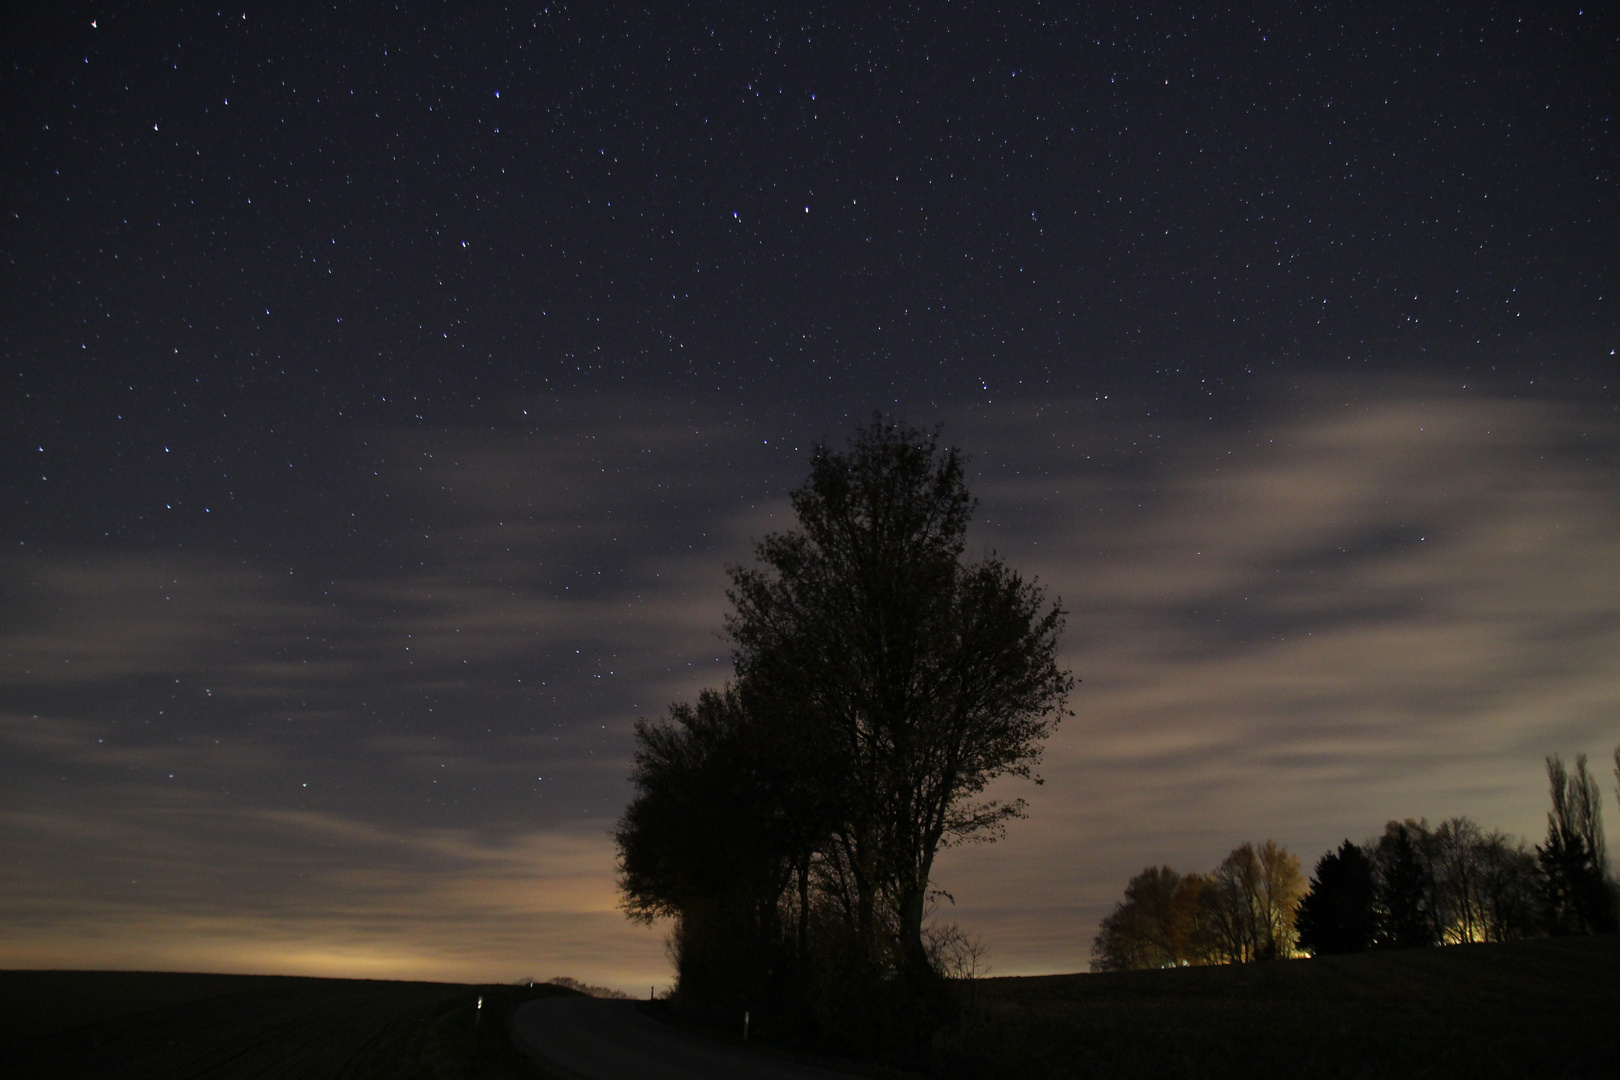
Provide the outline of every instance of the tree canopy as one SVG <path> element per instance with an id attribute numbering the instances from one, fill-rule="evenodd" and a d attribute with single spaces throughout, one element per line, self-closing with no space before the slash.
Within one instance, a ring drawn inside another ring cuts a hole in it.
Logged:
<path id="1" fill-rule="evenodd" d="M 1300 904 L 1297 919 L 1300 945 L 1315 955 L 1358 952 L 1372 948 L 1377 932 L 1375 902 L 1377 885 L 1373 865 L 1359 846 L 1346 839 L 1337 851 L 1325 853 L 1318 862 L 1307 894 Z"/>
<path id="2" fill-rule="evenodd" d="M 1182 876 L 1167 866 L 1146 868 L 1127 884 L 1124 900 L 1102 922 L 1092 947 L 1092 971 L 1105 971 L 1248 962 L 1292 956 L 1295 949 L 1295 912 L 1306 887 L 1296 856 L 1270 839 L 1258 848 L 1247 842 L 1236 848 L 1208 875 L 1193 873 Z"/>

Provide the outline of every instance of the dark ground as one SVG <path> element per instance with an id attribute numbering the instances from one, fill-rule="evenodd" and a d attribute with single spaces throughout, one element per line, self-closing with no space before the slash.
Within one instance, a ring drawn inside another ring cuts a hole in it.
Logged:
<path id="1" fill-rule="evenodd" d="M 549 986 L 519 987 L 284 977 L 132 972 L 58 971 L 0 971 L 0 1077 L 39 1080 L 115 1076 L 122 1080 L 227 1080 L 320 1078 L 414 1080 L 502 1080 L 544 1077 L 508 1041 L 504 1024 L 508 1011 L 535 997 L 573 993 Z M 481 994 L 485 1002 L 481 1017 L 475 1005 Z"/>
<path id="2" fill-rule="evenodd" d="M 1620 1077 L 1620 936 L 1604 936 L 1400 951 L 1230 967 L 983 980 L 969 988 L 978 1000 L 939 1048 L 948 1053 L 946 1075 L 966 1077 L 1217 1079 L 1230 1077 L 1345 1078 L 1398 1077 Z"/>
<path id="3" fill-rule="evenodd" d="M 935 1074 L 951 1078 L 1131 1078 L 1221 1080 L 1228 1077 L 1347 1078 L 1400 1077 L 1602 1077 L 1620 1075 L 1620 936 L 1608 936 L 1427 949 L 1232 967 L 1108 974 L 986 979 L 964 986 L 968 1001 L 960 1023 L 936 1039 Z M 545 1076 L 507 1040 L 506 1017 L 521 1001 L 568 992 L 556 988 L 160 973 L 0 971 L 0 1077 L 237 1080 L 254 1077 L 425 1080 L 512 1080 Z M 475 1019 L 474 1001 L 485 996 L 484 1017 Z"/>

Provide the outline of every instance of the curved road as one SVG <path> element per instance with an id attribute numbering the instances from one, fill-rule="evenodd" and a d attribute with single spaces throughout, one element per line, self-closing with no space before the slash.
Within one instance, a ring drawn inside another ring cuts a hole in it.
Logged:
<path id="1" fill-rule="evenodd" d="M 538 1059 L 540 1064 L 566 1080 L 849 1080 L 849 1075 L 796 1064 L 691 1036 L 643 1015 L 632 1001 L 566 997 L 535 1000 L 519 1006 L 513 1017 L 513 1036 L 520 1047 Z"/>

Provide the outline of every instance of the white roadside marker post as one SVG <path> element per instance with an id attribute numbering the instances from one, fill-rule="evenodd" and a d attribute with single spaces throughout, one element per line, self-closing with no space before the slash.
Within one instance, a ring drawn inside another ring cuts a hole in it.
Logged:
<path id="1" fill-rule="evenodd" d="M 750 1014 L 746 1009 L 744 1014 L 743 1035 L 743 1041 L 748 1041 L 749 1036 Z"/>

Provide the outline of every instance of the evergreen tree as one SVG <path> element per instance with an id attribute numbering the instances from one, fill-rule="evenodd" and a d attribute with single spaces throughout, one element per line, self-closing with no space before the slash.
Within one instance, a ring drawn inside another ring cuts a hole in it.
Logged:
<path id="1" fill-rule="evenodd" d="M 1300 946 L 1315 955 L 1361 952 L 1371 948 L 1377 936 L 1376 898 L 1377 891 L 1373 865 L 1359 846 L 1346 839 L 1338 850 L 1328 852 L 1319 860 L 1310 884 L 1310 890 L 1301 903 L 1297 919 Z"/>
<path id="2" fill-rule="evenodd" d="M 1423 823 L 1409 821 L 1388 823 L 1376 846 L 1378 924 L 1377 945 L 1388 948 L 1412 948 L 1438 944 L 1439 936 L 1433 919 L 1433 878 L 1422 849 L 1428 832 Z"/>

